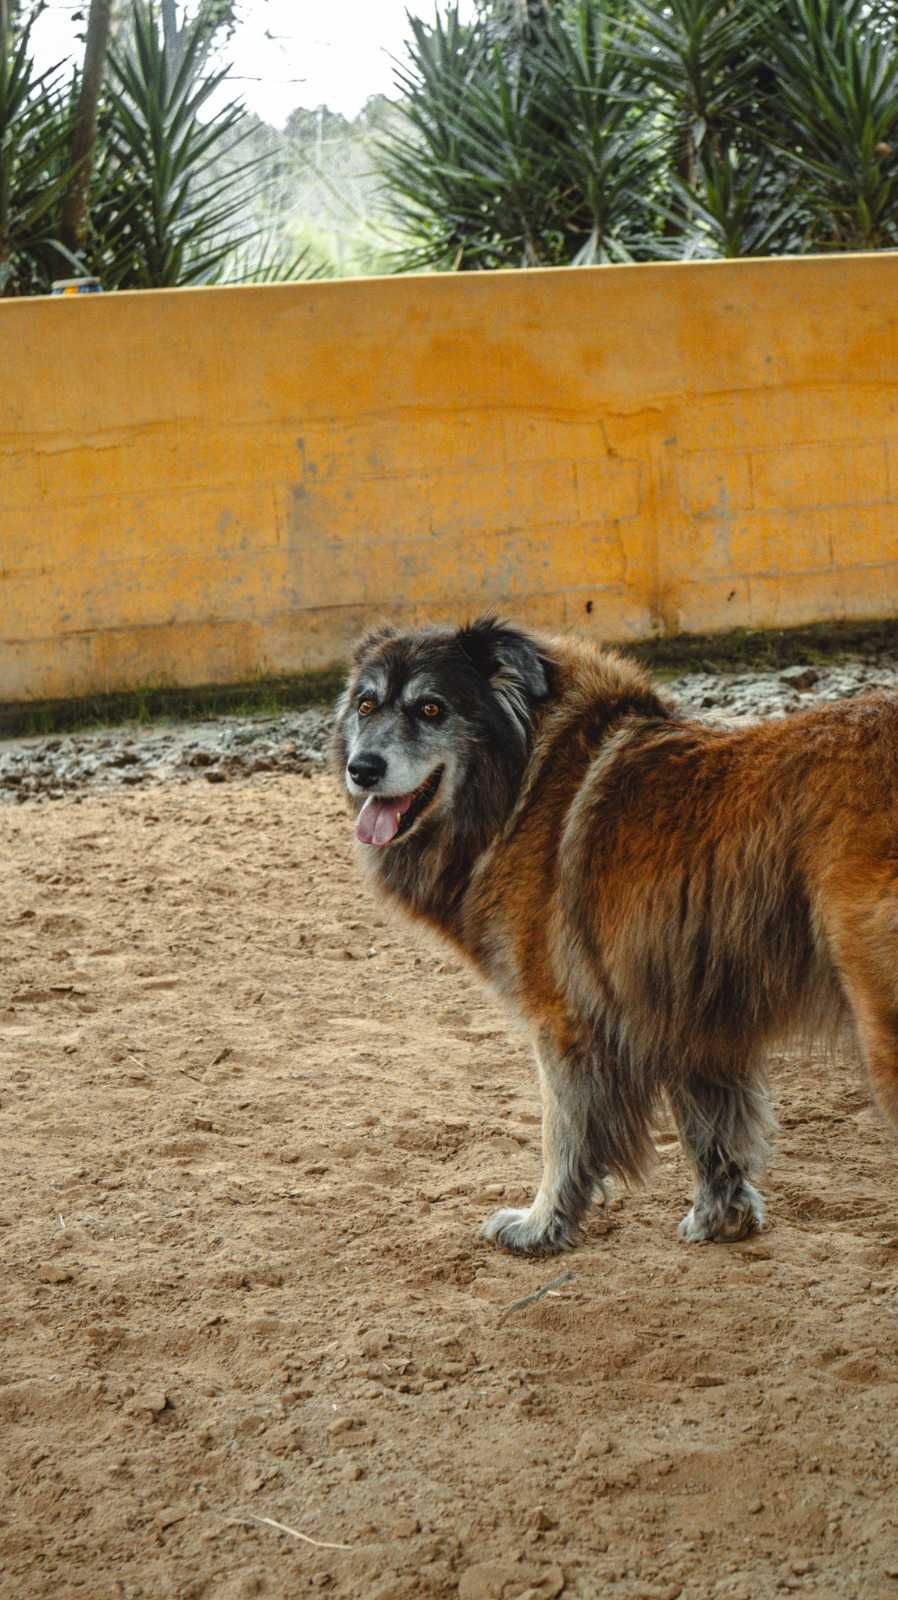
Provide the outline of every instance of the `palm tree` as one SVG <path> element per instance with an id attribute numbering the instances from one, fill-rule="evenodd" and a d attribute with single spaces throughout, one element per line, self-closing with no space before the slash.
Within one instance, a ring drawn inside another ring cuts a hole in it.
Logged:
<path id="1" fill-rule="evenodd" d="M 74 122 L 71 157 L 72 171 L 63 200 L 60 233 L 63 246 L 74 255 L 82 246 L 87 217 L 87 205 L 97 133 L 98 110 L 110 28 L 112 0 L 90 0 L 86 31 L 85 52 Z"/>

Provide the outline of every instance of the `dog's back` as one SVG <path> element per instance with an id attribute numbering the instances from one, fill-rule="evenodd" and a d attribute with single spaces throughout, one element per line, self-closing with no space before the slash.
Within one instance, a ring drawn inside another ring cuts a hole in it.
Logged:
<path id="1" fill-rule="evenodd" d="M 609 698 L 601 709 L 616 716 L 606 735 L 592 707 L 537 734 L 523 801 L 476 875 L 467 921 L 471 935 L 495 947 L 497 919 L 515 946 L 504 965 L 527 977 L 519 993 L 534 1015 L 562 996 L 564 1014 L 595 1015 L 620 1006 L 648 1054 L 655 1035 L 662 1054 L 686 1055 L 697 1048 L 726 1060 L 732 1040 L 737 1049 L 801 1022 L 813 1029 L 841 1009 L 846 920 L 856 930 L 862 906 L 877 907 L 887 937 L 890 907 L 898 934 L 898 701 L 874 695 L 776 722 L 727 730 L 684 722 L 647 703 L 643 711 Z"/>

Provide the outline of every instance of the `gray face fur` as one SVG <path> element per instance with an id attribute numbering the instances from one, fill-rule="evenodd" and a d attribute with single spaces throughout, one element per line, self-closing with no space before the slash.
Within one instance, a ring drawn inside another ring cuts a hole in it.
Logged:
<path id="1" fill-rule="evenodd" d="M 357 649 L 348 685 L 336 709 L 331 755 L 357 813 L 356 836 L 365 847 L 366 866 L 383 874 L 386 886 L 415 912 L 436 915 L 447 895 L 460 894 L 476 859 L 511 811 L 528 754 L 534 710 L 547 695 L 551 664 L 530 636 L 487 617 L 460 629 L 426 627 L 402 633 L 384 626 L 367 635 Z"/>
<path id="2" fill-rule="evenodd" d="M 428 673 L 416 673 L 400 685 L 398 693 L 392 692 L 385 669 L 373 664 L 362 672 L 345 717 L 346 751 L 346 783 L 349 793 L 357 798 L 405 796 L 426 784 L 441 767 L 444 772 L 432 806 L 445 805 L 457 785 L 466 743 L 457 715 L 446 700 L 445 687 L 438 685 Z M 372 784 L 361 784 L 354 779 L 351 766 L 360 757 L 379 757 L 385 764 L 383 775 Z M 357 707 L 373 700 L 376 709 L 362 716 Z M 439 707 L 439 716 L 426 717 L 422 707 Z"/>
<path id="3" fill-rule="evenodd" d="M 360 643 L 348 687 L 338 706 L 332 750 L 350 796 L 359 807 L 358 837 L 363 843 L 391 847 L 376 854 L 410 858 L 409 841 L 428 841 L 427 857 L 414 870 L 416 904 L 425 878 L 442 876 L 452 855 L 461 874 L 509 811 L 527 755 L 534 706 L 546 695 L 548 665 L 534 640 L 487 617 L 462 629 L 423 628 L 403 634 L 380 628 Z"/>

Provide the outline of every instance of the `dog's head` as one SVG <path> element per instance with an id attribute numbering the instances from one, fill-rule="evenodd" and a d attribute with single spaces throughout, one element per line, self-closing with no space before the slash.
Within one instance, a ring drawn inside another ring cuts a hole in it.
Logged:
<path id="1" fill-rule="evenodd" d="M 497 826 L 509 810 L 527 757 L 534 712 L 550 691 L 552 663 L 536 640 L 487 616 L 460 630 L 429 628 L 402 633 L 386 627 L 365 636 L 357 647 L 347 688 L 337 706 L 333 755 L 357 810 L 356 835 L 363 844 L 378 848 L 395 847 L 443 822 L 455 836 Z"/>

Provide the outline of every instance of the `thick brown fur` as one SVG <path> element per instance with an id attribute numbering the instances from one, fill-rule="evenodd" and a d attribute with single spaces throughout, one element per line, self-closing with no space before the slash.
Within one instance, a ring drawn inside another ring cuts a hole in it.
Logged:
<path id="1" fill-rule="evenodd" d="M 527 1211 L 501 1211 L 485 1225 L 486 1236 L 513 1250 L 554 1251 L 576 1243 L 591 1199 L 609 1174 L 631 1181 L 644 1175 L 654 1154 L 649 1126 L 661 1100 L 669 1100 L 697 1178 L 695 1204 L 680 1228 L 686 1240 L 737 1239 L 762 1224 L 764 1206 L 753 1184 L 764 1168 L 773 1121 L 764 1078 L 768 1045 L 787 1034 L 818 1035 L 852 1021 L 881 1108 L 898 1127 L 898 701 L 874 694 L 771 722 L 723 729 L 687 720 L 657 694 L 638 665 L 584 641 L 504 631 L 525 644 L 543 675 L 532 674 L 521 755 L 479 807 L 476 759 L 459 781 L 476 789 L 447 795 L 401 843 L 362 854 L 379 887 L 452 941 L 533 1031 L 544 1102 L 544 1172 L 540 1191 Z M 462 636 L 432 630 L 403 636 L 381 635 L 366 648 L 384 661 L 419 662 L 422 638 L 435 658 Z M 363 645 L 337 722 L 336 759 L 345 763 L 353 690 L 367 656 Z M 479 667 L 492 691 L 524 657 L 497 648 Z M 467 830 L 458 819 L 473 808 L 481 822 Z"/>

